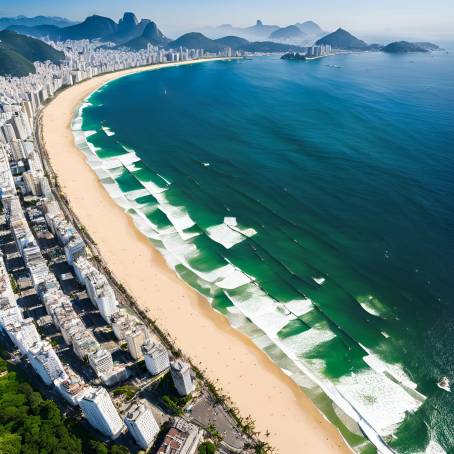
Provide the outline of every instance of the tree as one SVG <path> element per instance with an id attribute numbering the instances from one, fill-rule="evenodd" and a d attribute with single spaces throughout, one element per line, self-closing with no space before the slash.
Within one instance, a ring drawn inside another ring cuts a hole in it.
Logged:
<path id="1" fill-rule="evenodd" d="M 210 441 L 206 441 L 201 444 L 198 449 L 198 454 L 214 454 L 216 451 L 216 446 Z"/>
<path id="2" fill-rule="evenodd" d="M 3 454 L 21 454 L 21 437 L 17 434 L 6 433 L 1 435 L 0 436 L 0 452 Z"/>

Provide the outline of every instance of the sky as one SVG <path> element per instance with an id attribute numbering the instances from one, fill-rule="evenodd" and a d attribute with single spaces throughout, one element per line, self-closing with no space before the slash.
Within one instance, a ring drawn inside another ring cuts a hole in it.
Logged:
<path id="1" fill-rule="evenodd" d="M 100 14 L 118 20 L 124 11 L 133 11 L 140 18 L 144 17 L 154 20 L 162 30 L 170 36 L 204 27 L 229 23 L 238 26 L 253 25 L 258 18 L 267 24 L 287 25 L 306 20 L 315 20 L 324 30 L 331 31 L 340 26 L 364 38 L 374 36 L 416 37 L 421 36 L 454 39 L 454 0 L 265 0 L 28 0 L 0 0 L 0 16 L 15 16 L 21 14 L 28 16 L 43 15 L 61 16 L 76 20 L 83 20 L 87 15 Z"/>

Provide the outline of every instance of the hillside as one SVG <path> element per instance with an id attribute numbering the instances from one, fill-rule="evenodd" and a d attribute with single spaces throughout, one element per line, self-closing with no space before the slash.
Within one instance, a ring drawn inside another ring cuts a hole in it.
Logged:
<path id="1" fill-rule="evenodd" d="M 325 33 L 318 24 L 313 21 L 306 21 L 302 23 L 296 23 L 295 25 L 303 32 L 307 35 L 314 37 L 317 37 L 322 35 Z"/>
<path id="2" fill-rule="evenodd" d="M 271 41 L 290 41 L 294 42 L 303 40 L 306 36 L 306 35 L 298 26 L 294 25 L 290 25 L 290 26 L 278 29 L 271 33 L 269 37 Z"/>
<path id="3" fill-rule="evenodd" d="M 405 41 L 400 41 L 398 42 L 393 42 L 385 46 L 381 49 L 383 52 L 390 53 L 406 53 L 421 52 L 425 53 L 430 51 L 427 48 L 423 47 L 417 43 L 413 43 Z"/>
<path id="4" fill-rule="evenodd" d="M 211 39 L 200 33 L 196 32 L 191 32 L 183 35 L 174 41 L 170 42 L 167 47 L 173 49 L 177 49 L 180 47 L 191 49 L 203 49 L 209 52 L 218 52 L 230 46 L 228 46 Z"/>
<path id="5" fill-rule="evenodd" d="M 34 65 L 28 60 L 18 53 L 13 51 L 0 43 L 0 76 L 10 75 L 20 77 L 36 72 Z"/>
<path id="6" fill-rule="evenodd" d="M 9 30 L 0 31 L 0 47 L 1 51 L 0 66 L 0 74 L 4 75 L 7 74 L 15 76 L 21 76 L 36 72 L 32 62 L 39 61 L 45 61 L 49 60 L 56 63 L 64 59 L 64 54 L 41 41 L 27 36 L 21 35 Z"/>
<path id="7" fill-rule="evenodd" d="M 317 41 L 316 44 L 319 45 L 325 44 L 326 45 L 331 45 L 333 49 L 352 50 L 366 50 L 369 48 L 368 44 L 363 41 L 358 39 L 347 31 L 341 28 L 339 28 L 334 32 L 327 35 Z"/>
<path id="8" fill-rule="evenodd" d="M 164 36 L 164 34 L 160 31 L 155 22 L 149 22 L 146 26 L 141 36 L 135 38 L 125 43 L 118 46 L 119 47 L 126 47 L 132 50 L 136 50 L 145 49 L 149 43 L 155 46 L 164 46 L 168 44 L 170 40 Z"/>
<path id="9" fill-rule="evenodd" d="M 227 36 L 214 40 L 218 43 L 226 47 L 228 47 L 234 49 L 239 49 L 244 48 L 244 47 L 249 45 L 250 43 L 249 41 L 243 38 L 235 36 Z"/>
<path id="10" fill-rule="evenodd" d="M 95 15 L 93 15 L 86 18 L 82 23 L 61 29 L 61 35 L 63 39 L 71 39 L 75 40 L 84 39 L 92 39 L 101 38 L 113 34 L 118 30 L 118 25 L 111 19 L 106 17 Z"/>
<path id="11" fill-rule="evenodd" d="M 209 52 L 218 52 L 230 48 L 235 51 L 257 52 L 270 53 L 277 52 L 302 51 L 301 47 L 290 44 L 285 44 L 268 41 L 261 41 L 251 42 L 243 38 L 235 36 L 228 36 L 213 40 L 200 33 L 189 33 L 182 36 L 176 40 L 168 44 L 168 48 L 176 49 L 180 47 L 191 49 L 203 49 Z"/>

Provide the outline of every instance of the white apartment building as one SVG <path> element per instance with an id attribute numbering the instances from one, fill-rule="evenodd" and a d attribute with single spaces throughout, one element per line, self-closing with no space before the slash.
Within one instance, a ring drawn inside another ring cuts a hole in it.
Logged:
<path id="1" fill-rule="evenodd" d="M 76 260 L 80 257 L 85 255 L 85 243 L 79 234 L 75 234 L 71 239 L 64 247 L 66 258 L 69 265 L 73 265 Z"/>
<path id="2" fill-rule="evenodd" d="M 103 318 L 110 324 L 111 316 L 119 310 L 115 294 L 104 275 L 94 268 L 85 276 L 87 292 L 92 302 L 98 309 Z"/>
<path id="3" fill-rule="evenodd" d="M 142 347 L 144 343 L 148 338 L 149 336 L 148 332 L 143 324 L 139 325 L 136 325 L 133 329 L 126 333 L 126 341 L 128 346 L 128 350 L 133 359 L 136 360 L 143 358 L 142 351 Z"/>
<path id="4" fill-rule="evenodd" d="M 47 341 L 43 341 L 29 349 L 27 355 L 32 366 L 46 384 L 51 385 L 53 381 L 63 374 L 65 374 L 64 368 L 54 349 L 52 347 Z"/>
<path id="5" fill-rule="evenodd" d="M 145 359 L 145 363 L 147 368 L 151 375 L 157 375 L 170 367 L 170 363 L 169 356 L 167 349 L 160 343 L 150 339 L 146 341 L 142 347 L 142 351 Z"/>
<path id="6" fill-rule="evenodd" d="M 113 370 L 113 361 L 111 353 L 105 349 L 101 349 L 94 353 L 89 356 L 89 363 L 97 375 L 99 377 L 103 375 L 109 375 Z"/>
<path id="7" fill-rule="evenodd" d="M 91 387 L 86 384 L 83 379 L 74 372 L 66 368 L 66 374 L 62 374 L 61 376 L 54 380 L 54 384 L 56 388 L 62 396 L 70 405 L 77 406 L 82 398 L 91 391 Z"/>
<path id="8" fill-rule="evenodd" d="M 159 431 L 159 427 L 150 409 L 149 409 L 144 401 L 134 403 L 129 409 L 125 418 L 125 423 L 129 431 L 137 443 L 142 449 L 147 450 L 155 439 Z"/>
<path id="9" fill-rule="evenodd" d="M 32 318 L 28 318 L 20 322 L 8 325 L 6 329 L 12 341 L 15 345 L 20 351 L 23 355 L 27 354 L 30 348 L 41 341 L 41 337 L 38 332 L 35 326 L 34 322 Z"/>
<path id="10" fill-rule="evenodd" d="M 191 369 L 188 363 L 179 359 L 170 363 L 170 369 L 173 382 L 177 391 L 181 396 L 185 396 L 193 392 L 194 386 L 191 375 Z"/>
<path id="11" fill-rule="evenodd" d="M 117 438 L 124 429 L 124 425 L 107 391 L 103 387 L 99 387 L 93 389 L 82 398 L 79 404 L 84 415 L 91 425 L 105 435 L 113 439 Z"/>

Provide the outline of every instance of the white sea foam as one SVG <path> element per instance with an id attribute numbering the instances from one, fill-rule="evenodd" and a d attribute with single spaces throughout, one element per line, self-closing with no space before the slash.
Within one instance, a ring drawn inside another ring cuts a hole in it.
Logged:
<path id="1" fill-rule="evenodd" d="M 283 304 L 284 308 L 296 315 L 298 317 L 312 310 L 313 310 L 314 307 L 310 299 L 304 299 L 300 300 L 293 300 Z"/>
<path id="2" fill-rule="evenodd" d="M 396 426 L 403 421 L 408 411 L 414 412 L 421 405 L 421 401 L 414 398 L 402 387 L 384 375 L 377 372 L 371 369 L 368 369 L 359 373 L 341 377 L 336 386 L 339 391 L 355 408 L 375 431 L 382 436 L 390 435 L 394 431 Z"/>
<path id="3" fill-rule="evenodd" d="M 164 212 L 175 228 L 179 233 L 186 229 L 193 227 L 195 223 L 191 218 L 188 213 L 185 207 L 180 206 L 176 206 L 168 203 L 164 193 L 160 193 L 155 195 L 160 205 L 160 210 Z"/>
<path id="4" fill-rule="evenodd" d="M 392 377 L 398 382 L 401 383 L 411 389 L 416 390 L 417 386 L 404 371 L 401 365 L 397 364 L 391 364 L 384 361 L 377 355 L 371 352 L 368 353 L 370 354 L 362 358 L 371 368 L 377 372 L 384 373 L 388 373 Z M 425 397 L 421 395 L 423 398 Z"/>
<path id="5" fill-rule="evenodd" d="M 103 130 L 107 136 L 112 136 L 116 134 L 108 127 L 104 126 L 103 126 L 102 127 Z"/>
<path id="6" fill-rule="evenodd" d="M 222 245 L 227 249 L 229 249 L 235 245 L 243 241 L 248 237 L 251 237 L 257 233 L 254 229 L 250 228 L 242 229 L 238 226 L 235 218 L 229 217 L 225 218 L 223 223 L 218 225 L 212 226 L 207 229 L 207 234 L 213 241 L 217 242 Z"/>
<path id="7" fill-rule="evenodd" d="M 217 287 L 227 290 L 232 290 L 242 286 L 251 282 L 252 278 L 247 275 L 239 269 L 235 269 L 232 273 L 216 283 Z"/>
<path id="8" fill-rule="evenodd" d="M 440 444 L 433 438 L 432 437 L 425 449 L 425 450 L 415 454 L 447 454 L 446 452 Z"/>

